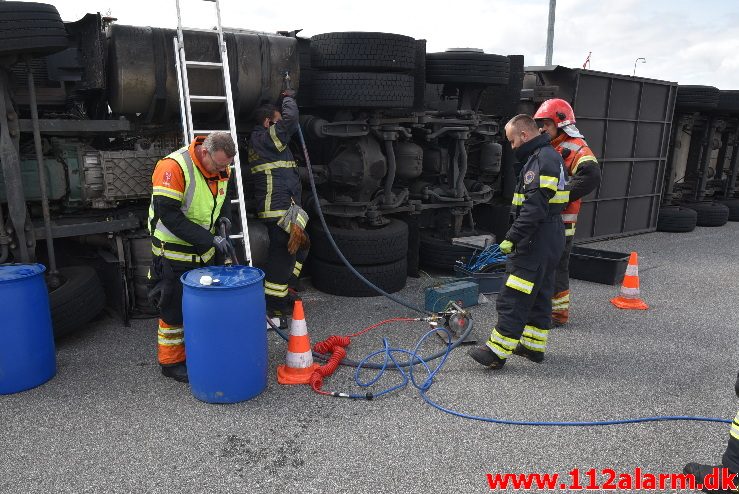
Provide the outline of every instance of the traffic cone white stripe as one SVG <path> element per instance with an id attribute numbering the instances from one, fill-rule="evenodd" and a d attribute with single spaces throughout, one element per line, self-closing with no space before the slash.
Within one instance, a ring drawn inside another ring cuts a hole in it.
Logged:
<path id="1" fill-rule="evenodd" d="M 304 336 L 308 334 L 307 325 L 304 319 L 299 319 L 297 320 L 293 319 L 290 328 L 290 336 Z"/>
<path id="2" fill-rule="evenodd" d="M 311 350 L 306 352 L 300 353 L 288 352 L 286 356 L 286 366 L 293 368 L 310 368 L 313 364 L 313 359 Z"/>
<path id="3" fill-rule="evenodd" d="M 638 265 L 628 265 L 626 269 L 625 274 L 627 276 L 638 276 Z"/>

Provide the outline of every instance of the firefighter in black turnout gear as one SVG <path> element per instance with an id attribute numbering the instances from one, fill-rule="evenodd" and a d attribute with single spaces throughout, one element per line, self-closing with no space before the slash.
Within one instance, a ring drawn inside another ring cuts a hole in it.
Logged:
<path id="1" fill-rule="evenodd" d="M 551 298 L 553 294 L 555 268 L 563 251 L 565 242 L 564 229 L 561 213 L 568 201 L 569 192 L 565 190 L 566 181 L 562 158 L 550 144 L 548 135 L 540 134 L 536 123 L 529 115 L 516 115 L 505 127 L 506 136 L 514 150 L 519 163 L 523 162 L 513 199 L 515 220 L 500 245 L 502 251 L 509 255 L 506 272 L 506 282 L 497 299 L 498 321 L 485 345 L 474 347 L 468 354 L 479 363 L 494 369 L 501 369 L 512 352 L 536 362 L 542 362 L 551 323 Z"/>
<path id="2" fill-rule="evenodd" d="M 287 248 L 292 236 L 278 221 L 285 217 L 292 205 L 300 206 L 301 184 L 295 160 L 288 144 L 297 131 L 299 114 L 294 91 L 287 89 L 281 95 L 280 109 L 273 105 L 264 105 L 257 109 L 255 126 L 251 134 L 248 155 L 248 165 L 257 204 L 257 215 L 267 226 L 270 244 L 265 272 L 265 291 L 268 315 L 282 327 L 286 327 L 285 315 L 290 312 L 290 301 L 288 287 L 291 277 L 298 277 L 308 253 L 306 236 L 297 251 Z M 301 216 L 300 230 L 303 236 L 308 216 Z"/>
<path id="3" fill-rule="evenodd" d="M 708 476 L 713 475 L 713 482 L 720 481 L 728 475 L 735 475 L 734 480 L 735 487 L 739 487 L 739 468 L 739 411 L 733 420 L 729 430 L 728 444 L 722 456 L 721 465 L 709 465 L 690 462 L 683 469 L 684 473 L 694 475 L 696 482 L 706 486 Z M 738 491 L 728 488 L 730 486 L 723 486 L 727 488 L 719 487 L 711 489 L 704 487 L 702 491 L 708 493 L 734 493 Z M 735 382 L 735 393 L 739 398 L 739 373 Z M 718 469 L 718 475 L 715 474 Z"/>

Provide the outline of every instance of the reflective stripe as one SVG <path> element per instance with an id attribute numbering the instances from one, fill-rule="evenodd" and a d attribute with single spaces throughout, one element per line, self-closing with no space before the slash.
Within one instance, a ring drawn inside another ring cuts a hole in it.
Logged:
<path id="1" fill-rule="evenodd" d="M 184 333 L 184 331 L 182 327 L 178 328 L 164 328 L 160 326 L 158 329 L 158 332 L 163 335 L 179 335 Z"/>
<path id="2" fill-rule="evenodd" d="M 250 169 L 250 171 L 252 174 L 274 169 L 279 168 L 295 168 L 296 166 L 295 161 L 276 161 L 255 166 Z"/>
<path id="3" fill-rule="evenodd" d="M 570 295 L 568 292 L 566 295 L 556 298 L 552 298 L 552 310 L 568 310 L 570 303 Z"/>
<path id="4" fill-rule="evenodd" d="M 527 294 L 531 294 L 535 284 L 524 279 L 511 274 L 506 282 L 506 286 L 522 292 Z"/>
<path id="5" fill-rule="evenodd" d="M 267 281 L 264 282 L 265 286 L 275 289 L 287 289 L 289 285 L 285 284 L 280 284 L 274 283 Z"/>
<path id="6" fill-rule="evenodd" d="M 152 244 L 152 254 L 156 256 L 163 257 L 172 260 L 191 263 L 199 258 L 203 263 L 207 263 L 215 254 L 215 248 L 211 248 L 202 255 L 173 251 L 168 248 L 158 247 Z M 174 245 L 170 243 L 169 246 Z"/>
<path id="7" fill-rule="evenodd" d="M 175 346 L 184 344 L 184 340 L 183 338 L 173 339 L 168 339 L 160 337 L 158 339 L 158 344 L 164 346 Z"/>
<path id="8" fill-rule="evenodd" d="M 559 181 L 557 177 L 550 176 L 540 175 L 540 188 L 547 188 L 556 192 L 558 189 L 558 183 Z"/>
<path id="9" fill-rule="evenodd" d="M 570 213 L 566 213 L 561 215 L 564 222 L 568 223 L 572 223 L 576 222 L 578 217 L 578 213 L 573 213 L 575 214 Z"/>
<path id="10" fill-rule="evenodd" d="M 565 224 L 565 236 L 574 236 L 576 231 L 576 229 L 575 224 L 567 223 L 569 224 Z"/>
<path id="11" fill-rule="evenodd" d="M 154 186 L 152 189 L 152 195 L 158 195 L 163 196 L 171 198 L 175 200 L 182 201 L 183 197 L 184 197 L 184 193 L 175 189 L 173 189 L 161 186 Z"/>
<path id="12" fill-rule="evenodd" d="M 518 340 L 513 339 L 500 334 L 496 328 L 494 328 L 489 339 L 486 343 L 487 347 L 502 359 L 507 358 L 512 352 L 515 347 L 518 343 Z"/>
<path id="13" fill-rule="evenodd" d="M 293 275 L 297 277 L 299 276 L 302 270 L 303 264 L 297 261 L 296 262 L 293 271 Z"/>
<path id="14" fill-rule="evenodd" d="M 267 185 L 267 189 L 265 198 L 264 203 L 264 211 L 270 211 L 271 206 L 271 202 L 273 190 L 273 177 L 270 169 L 265 171 Z"/>
<path id="15" fill-rule="evenodd" d="M 288 285 L 277 284 L 265 280 L 264 285 L 265 294 L 276 297 L 281 298 L 287 297 L 288 293 Z"/>
<path id="16" fill-rule="evenodd" d="M 517 206 L 522 206 L 525 199 L 525 195 L 520 193 L 514 193 L 512 203 L 512 205 Z"/>
<path id="17" fill-rule="evenodd" d="M 287 210 L 273 210 L 271 211 L 265 211 L 257 213 L 257 217 L 260 218 L 278 218 L 283 217 Z"/>
<path id="18" fill-rule="evenodd" d="M 306 216 L 302 214 L 298 214 L 296 218 L 296 221 L 304 230 L 307 225 L 307 220 Z"/>
<path id="19" fill-rule="evenodd" d="M 549 201 L 550 204 L 565 204 L 569 202 L 569 191 L 565 190 L 562 191 L 558 190 L 555 194 Z"/>
<path id="20" fill-rule="evenodd" d="M 530 350 L 534 351 L 545 352 L 549 331 L 529 325 L 526 325 L 523 332 L 521 340 L 522 345 Z"/>
<path id="21" fill-rule="evenodd" d="M 276 133 L 276 128 L 273 124 L 269 129 L 269 134 L 278 152 L 282 152 L 286 147 L 286 145 L 281 142 Z"/>
<path id="22" fill-rule="evenodd" d="M 620 294 L 626 298 L 635 298 L 639 296 L 639 288 L 629 288 L 621 286 Z"/>
<path id="23" fill-rule="evenodd" d="M 625 273 L 626 276 L 638 276 L 638 265 L 627 265 L 627 267 Z"/>
<path id="24" fill-rule="evenodd" d="M 594 162 L 596 165 L 598 162 L 594 155 L 584 155 L 577 161 L 572 169 L 572 174 L 574 175 L 577 171 L 578 167 L 583 163 L 588 162 Z"/>
<path id="25" fill-rule="evenodd" d="M 577 152 L 584 146 L 567 141 L 565 141 L 560 144 L 561 147 Z"/>
<path id="26" fill-rule="evenodd" d="M 735 439 L 739 440 L 739 412 L 738 412 L 732 423 L 731 430 L 730 428 L 730 433 Z"/>
<path id="27" fill-rule="evenodd" d="M 546 341 L 548 337 L 549 330 L 542 329 L 531 325 L 526 325 L 524 329 L 523 334 L 532 338 L 536 340 L 542 341 Z"/>
<path id="28" fill-rule="evenodd" d="M 265 295 L 271 296 L 279 298 L 283 298 L 287 297 L 288 293 L 287 291 L 281 292 L 283 291 L 278 291 L 266 288 L 264 289 Z"/>

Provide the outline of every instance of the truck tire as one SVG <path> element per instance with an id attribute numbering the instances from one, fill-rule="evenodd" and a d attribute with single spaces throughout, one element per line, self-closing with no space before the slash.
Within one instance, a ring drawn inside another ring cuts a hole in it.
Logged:
<path id="1" fill-rule="evenodd" d="M 408 227 L 406 223 L 396 219 L 391 219 L 389 224 L 377 229 L 348 229 L 329 226 L 329 230 L 336 244 L 350 263 L 354 265 L 374 265 L 394 262 L 406 257 L 408 246 Z M 320 221 L 313 221 L 311 229 L 311 255 L 326 262 L 337 264 L 342 263 L 331 244 Z"/>
<path id="2" fill-rule="evenodd" d="M 522 82 L 524 75 L 524 57 L 521 55 L 508 55 L 509 63 L 509 79 L 506 88 L 493 87 L 487 88 L 483 93 L 479 108 L 484 114 L 500 116 L 511 116 L 517 114 L 517 107 L 521 97 Z"/>
<path id="3" fill-rule="evenodd" d="M 728 199 L 726 200 L 721 200 L 716 202 L 724 205 L 729 208 L 729 212 L 728 221 L 739 221 L 739 199 Z"/>
<path id="4" fill-rule="evenodd" d="M 416 48 L 415 39 L 410 37 L 396 34 L 373 32 L 335 32 L 316 35 L 311 38 L 311 62 L 313 67 L 323 69 L 330 69 L 344 71 L 409 71 L 414 69 L 416 64 L 415 58 Z"/>
<path id="5" fill-rule="evenodd" d="M 719 96 L 718 110 L 725 113 L 734 114 L 739 113 L 739 90 L 721 90 Z"/>
<path id="6" fill-rule="evenodd" d="M 676 102 L 676 107 L 681 110 L 694 111 L 702 111 L 716 109 L 719 103 L 720 93 L 719 89 L 711 86 L 691 85 L 679 85 L 678 88 Z"/>
<path id="7" fill-rule="evenodd" d="M 507 85 L 509 81 L 510 62 L 506 56 L 473 52 L 452 51 L 439 53 L 427 53 L 426 58 L 426 82 L 441 84 L 473 84 L 496 85 Z"/>
<path id="8" fill-rule="evenodd" d="M 420 265 L 441 269 L 447 271 L 453 271 L 455 262 L 462 257 L 468 258 L 473 255 L 474 250 L 470 248 L 452 244 L 449 240 L 444 240 L 433 236 L 427 233 L 422 233 L 420 241 L 419 259 Z"/>
<path id="9" fill-rule="evenodd" d="M 668 232 L 690 232 L 695 229 L 697 220 L 697 213 L 695 210 L 678 206 L 668 206 L 660 208 L 658 215 L 657 231 Z"/>
<path id="10" fill-rule="evenodd" d="M 62 337 L 79 329 L 99 314 L 105 306 L 106 302 L 104 289 L 94 269 L 89 266 L 72 266 L 58 269 L 65 281 L 61 286 L 49 292 L 49 299 L 53 329 L 55 338 Z"/>
<path id="11" fill-rule="evenodd" d="M 344 264 L 336 264 L 327 262 L 313 256 L 311 260 L 311 280 L 314 287 L 320 291 L 330 294 L 351 297 L 371 297 L 380 295 L 358 278 Z M 405 286 L 407 277 L 407 262 L 405 257 L 397 261 L 390 263 L 365 266 L 354 266 L 359 273 L 381 289 L 389 293 L 397 292 Z"/>
<path id="12" fill-rule="evenodd" d="M 393 108 L 406 109 L 413 107 L 414 95 L 414 77 L 410 75 L 387 73 L 373 73 L 351 72 L 342 73 L 330 72 L 315 72 L 313 76 L 313 102 L 314 106 L 361 108 Z"/>
<path id="13" fill-rule="evenodd" d="M 6 1 L 0 3 L 0 55 L 11 54 L 21 54 L 46 55 L 63 50 L 68 47 L 68 36 L 63 22 L 56 7 L 48 4 L 18 1 Z"/>
<path id="14" fill-rule="evenodd" d="M 697 225 L 700 226 L 713 227 L 722 226 L 728 222 L 729 214 L 729 207 L 723 204 L 712 202 L 701 202 L 699 203 L 687 203 L 683 205 L 686 207 L 695 210 L 697 213 Z"/>

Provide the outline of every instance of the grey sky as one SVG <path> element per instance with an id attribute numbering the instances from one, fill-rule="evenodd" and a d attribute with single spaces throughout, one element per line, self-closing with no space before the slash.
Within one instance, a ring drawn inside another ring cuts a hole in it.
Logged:
<path id="1" fill-rule="evenodd" d="M 553 63 L 580 68 L 591 51 L 591 69 L 622 74 L 632 74 L 635 58 L 644 57 L 648 62 L 637 64 L 636 75 L 688 84 L 714 85 L 722 89 L 739 89 L 739 3 L 732 0 L 668 0 L 600 2 L 593 0 L 558 0 Z M 517 0 L 402 1 L 394 0 L 351 1 L 325 0 L 313 2 L 289 0 L 268 3 L 239 0 L 220 0 L 224 25 L 269 32 L 302 28 L 305 36 L 334 31 L 374 31 L 391 32 L 426 39 L 428 52 L 442 51 L 450 47 L 478 47 L 489 53 L 525 55 L 525 65 L 541 65 L 544 61 L 549 0 Z M 175 0 L 57 0 L 50 2 L 56 5 L 65 21 L 77 20 L 86 12 L 109 12 L 123 24 L 175 27 L 176 23 Z M 207 4 L 199 0 L 183 0 L 184 11 L 203 13 Z M 185 17 L 184 24 L 210 26 L 212 21 Z"/>

